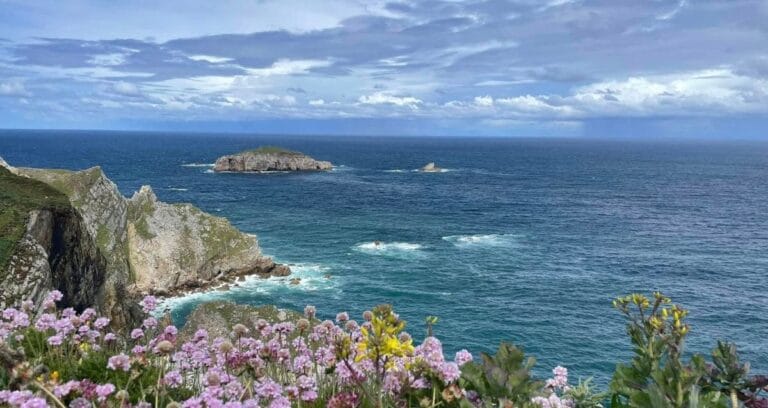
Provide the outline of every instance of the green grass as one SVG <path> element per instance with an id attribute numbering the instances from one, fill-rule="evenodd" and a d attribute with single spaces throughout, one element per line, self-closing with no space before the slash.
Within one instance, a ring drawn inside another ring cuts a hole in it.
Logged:
<path id="1" fill-rule="evenodd" d="M 10 258 L 14 251 L 17 244 L 25 232 L 30 211 L 43 209 L 60 210 L 70 209 L 71 205 L 66 195 L 42 182 L 13 174 L 7 169 L 0 166 L 0 273 L 4 273 Z"/>
<path id="2" fill-rule="evenodd" d="M 303 155 L 302 153 L 290 150 L 275 146 L 262 146 L 255 149 L 252 149 L 241 152 L 240 154 L 248 153 L 257 154 L 272 154 L 285 155 L 298 156 Z"/>

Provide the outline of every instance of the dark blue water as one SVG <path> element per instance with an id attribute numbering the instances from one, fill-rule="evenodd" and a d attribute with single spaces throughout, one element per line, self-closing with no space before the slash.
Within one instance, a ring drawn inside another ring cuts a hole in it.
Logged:
<path id="1" fill-rule="evenodd" d="M 513 340 L 539 359 L 540 373 L 562 363 L 576 376 L 596 376 L 599 382 L 607 381 L 617 361 L 628 359 L 631 352 L 621 316 L 609 306 L 614 297 L 634 291 L 661 290 L 691 310 L 689 349 L 706 353 L 719 338 L 735 341 L 756 371 L 768 372 L 768 299 L 765 291 L 768 266 L 768 143 L 491 139 L 289 137 L 115 133 L 29 132 L 0 132 L 0 154 L 13 165 L 80 169 L 99 164 L 127 196 L 144 184 L 151 184 L 162 201 L 192 203 L 209 212 L 226 217 L 242 230 L 258 235 L 265 252 L 293 266 L 302 283 L 296 287 L 272 280 L 175 303 L 179 319 L 198 301 L 220 297 L 256 304 L 270 303 L 297 309 L 314 303 L 328 318 L 345 309 L 355 315 L 381 302 L 392 302 L 417 336 L 423 333 L 423 317 L 434 314 L 442 318 L 435 329 L 450 351 L 465 347 L 475 352 L 492 350 L 500 340 Z M 251 175 L 209 173 L 207 168 L 182 165 L 212 163 L 216 157 L 262 144 L 282 145 L 340 165 L 330 173 Z M 433 160 L 450 171 L 424 175 L 411 171 Z M 384 243 L 382 248 L 372 248 L 374 239 Z"/>

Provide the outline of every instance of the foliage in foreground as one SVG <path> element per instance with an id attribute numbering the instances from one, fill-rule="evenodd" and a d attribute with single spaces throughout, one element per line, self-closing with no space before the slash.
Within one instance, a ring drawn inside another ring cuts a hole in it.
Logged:
<path id="1" fill-rule="evenodd" d="M 734 345 L 719 342 L 708 364 L 701 355 L 683 359 L 683 341 L 690 328 L 684 321 L 687 312 L 658 293 L 651 300 L 639 294 L 617 299 L 614 304 L 628 319 L 627 331 L 636 351 L 630 365 L 619 364 L 607 392 L 596 392 L 588 380 L 569 386 L 566 368 L 555 367 L 552 378 L 542 382 L 530 373 L 535 361 L 514 345 L 502 343 L 495 355 L 482 354 L 478 362 L 465 350 L 459 351 L 451 362 L 445 358 L 440 341 L 430 335 L 417 345 L 405 331 L 405 324 L 387 304 L 364 313 L 361 325 L 344 313 L 337 315 L 336 322 L 316 320 L 314 307 L 305 308 L 305 318 L 271 324 L 261 319 L 250 327 L 237 323 L 227 338 L 210 339 L 206 330 L 198 330 L 190 340 L 182 343 L 174 326 L 164 325 L 149 315 L 141 326 L 122 336 L 109 332 L 109 320 L 88 309 L 79 314 L 72 309 L 56 310 L 55 302 L 61 300 L 61 293 L 52 292 L 35 315 L 32 303 L 26 302 L 18 309 L 5 309 L 0 320 L 0 406 L 33 408 L 49 406 L 66 407 L 320 407 L 343 408 L 372 407 L 515 407 L 526 408 L 545 407 L 600 408 L 609 400 L 612 407 L 768 407 L 768 403 L 759 393 L 768 389 L 768 379 L 763 376 L 749 376 L 749 366 L 740 362 Z M 157 306 L 154 298 L 148 297 L 141 303 L 148 314 Z M 430 329 L 436 318 L 427 321 Z"/>

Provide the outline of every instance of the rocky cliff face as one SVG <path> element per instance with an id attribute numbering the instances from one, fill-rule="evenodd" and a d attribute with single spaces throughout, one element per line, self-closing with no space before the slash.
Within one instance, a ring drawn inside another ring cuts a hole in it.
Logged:
<path id="1" fill-rule="evenodd" d="M 284 150 L 276 148 L 260 148 L 254 150 L 242 152 L 237 154 L 224 156 L 216 160 L 214 167 L 214 171 L 219 172 L 253 172 L 276 171 L 320 171 L 331 170 L 333 167 L 331 163 L 327 161 L 319 161 L 301 153 Z"/>
<path id="2" fill-rule="evenodd" d="M 126 327 L 138 317 L 134 300 L 147 293 L 166 295 L 232 280 L 245 274 L 282 275 L 290 273 L 289 269 L 262 255 L 256 239 L 237 230 L 225 219 L 209 215 L 188 204 L 167 204 L 159 201 L 147 185 L 127 200 L 98 167 L 80 171 L 16 168 L 19 179 L 37 180 L 63 194 L 69 202 L 69 209 L 52 211 L 46 210 L 30 212 L 23 237 L 15 244 L 11 261 L 13 265 L 0 273 L 0 291 L 7 299 L 6 304 L 32 295 L 37 297 L 53 288 L 60 289 L 75 307 L 94 305 L 103 313 L 112 318 L 116 326 Z"/>

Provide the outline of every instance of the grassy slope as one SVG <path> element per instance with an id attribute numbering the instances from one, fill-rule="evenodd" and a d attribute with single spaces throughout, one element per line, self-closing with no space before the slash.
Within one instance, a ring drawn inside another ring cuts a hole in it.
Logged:
<path id="1" fill-rule="evenodd" d="M 0 273 L 4 272 L 11 255 L 26 229 L 26 225 L 30 211 L 38 209 L 66 209 L 70 207 L 69 201 L 64 194 L 39 181 L 15 175 L 5 168 L 0 167 Z"/>

